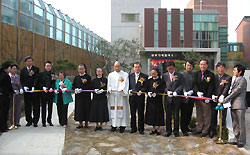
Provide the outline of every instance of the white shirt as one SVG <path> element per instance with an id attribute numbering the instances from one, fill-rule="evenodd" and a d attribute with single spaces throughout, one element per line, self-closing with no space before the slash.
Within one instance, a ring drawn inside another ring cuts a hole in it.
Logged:
<path id="1" fill-rule="evenodd" d="M 172 82 L 173 78 L 175 72 L 171 73 L 173 74 L 169 73 L 171 82 Z"/>
<path id="2" fill-rule="evenodd" d="M 136 83 L 137 83 L 140 73 L 141 72 L 137 73 L 139 74 L 135 73 L 135 77 Z"/>

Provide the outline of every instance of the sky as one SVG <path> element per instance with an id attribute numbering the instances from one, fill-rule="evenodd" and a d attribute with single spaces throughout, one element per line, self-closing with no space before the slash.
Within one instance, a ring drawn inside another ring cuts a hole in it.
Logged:
<path id="1" fill-rule="evenodd" d="M 111 0 L 42 0 L 51 5 L 55 8 L 60 10 L 64 13 L 69 15 L 72 18 L 79 22 L 86 27 L 98 35 L 109 41 L 111 40 Z M 240 22 L 244 16 L 250 16 L 250 0 L 228 0 L 228 34 L 229 32 L 228 41 L 231 42 L 237 42 L 237 37 L 235 30 Z M 189 1 L 190 0 L 162 0 L 162 8 L 168 8 L 166 9 L 177 8 L 184 9 Z"/>

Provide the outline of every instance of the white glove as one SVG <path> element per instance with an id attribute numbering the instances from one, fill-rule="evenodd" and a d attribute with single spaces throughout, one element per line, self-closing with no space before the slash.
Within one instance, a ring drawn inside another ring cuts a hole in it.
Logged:
<path id="1" fill-rule="evenodd" d="M 152 97 L 152 92 L 149 92 L 147 93 L 149 97 Z"/>
<path id="2" fill-rule="evenodd" d="M 205 103 L 209 103 L 211 101 L 209 100 L 205 100 Z"/>
<path id="3" fill-rule="evenodd" d="M 44 92 L 48 93 L 47 92 L 47 88 L 45 87 L 43 87 Z"/>
<path id="4" fill-rule="evenodd" d="M 107 94 L 111 94 L 111 90 L 107 90 Z"/>
<path id="5" fill-rule="evenodd" d="M 18 93 L 18 90 L 14 90 L 15 93 Z"/>
<path id="6" fill-rule="evenodd" d="M 123 91 L 122 89 L 123 95 L 124 96 L 128 96 L 129 95 L 127 91 Z"/>
<path id="7" fill-rule="evenodd" d="M 102 94 L 104 90 L 102 89 L 97 92 L 100 94 Z"/>
<path id="8" fill-rule="evenodd" d="M 20 91 L 20 94 L 23 94 L 23 89 L 20 89 L 19 93 Z"/>
<path id="9" fill-rule="evenodd" d="M 224 95 L 222 95 L 220 96 L 218 101 L 221 103 L 223 103 L 224 99 Z"/>
<path id="10" fill-rule="evenodd" d="M 188 95 L 190 96 L 194 93 L 193 90 L 189 90 L 191 91 L 188 91 Z"/>
<path id="11" fill-rule="evenodd" d="M 63 88 L 61 89 L 63 94 L 64 93 L 66 93 L 64 92 L 68 89 L 67 88 Z"/>
<path id="12" fill-rule="evenodd" d="M 79 88 L 76 88 L 75 90 L 75 94 L 79 94 Z"/>
<path id="13" fill-rule="evenodd" d="M 96 89 L 94 90 L 97 95 L 99 90 L 99 89 Z"/>
<path id="14" fill-rule="evenodd" d="M 31 91 L 34 92 L 35 88 L 33 86 Z"/>
<path id="15" fill-rule="evenodd" d="M 59 86 L 60 86 L 64 83 L 62 82 L 63 81 L 59 82 Z"/>
<path id="16" fill-rule="evenodd" d="M 132 90 L 129 90 L 129 96 L 132 96 L 133 95 Z"/>
<path id="17" fill-rule="evenodd" d="M 53 90 L 54 89 L 50 88 L 49 92 L 53 92 Z"/>
<path id="18" fill-rule="evenodd" d="M 156 97 L 156 93 L 152 93 L 152 97 Z"/>
<path id="19" fill-rule="evenodd" d="M 184 92 L 184 96 L 190 96 L 189 95 L 189 93 L 188 92 Z M 188 97 L 186 97 L 186 98 L 187 98 Z"/>
<path id="20" fill-rule="evenodd" d="M 140 90 L 137 94 L 138 96 L 142 96 L 140 95 L 142 94 Z"/>
<path id="21" fill-rule="evenodd" d="M 214 102 L 218 102 L 214 99 L 216 99 L 218 98 L 218 96 L 212 95 L 212 98 Z"/>
<path id="22" fill-rule="evenodd" d="M 177 97 L 176 96 L 178 95 L 177 92 L 173 92 L 173 96 Z"/>
<path id="23" fill-rule="evenodd" d="M 203 94 L 205 93 L 201 92 L 197 92 L 198 97 L 203 97 Z"/>
<path id="24" fill-rule="evenodd" d="M 60 92 L 58 90 L 54 90 L 54 93 L 57 94 Z"/>
<path id="25" fill-rule="evenodd" d="M 167 91 L 167 93 L 169 97 L 173 97 L 173 92 L 171 91 Z"/>
<path id="26" fill-rule="evenodd" d="M 25 86 L 24 85 L 24 90 L 27 91 L 29 90 L 29 88 Z"/>

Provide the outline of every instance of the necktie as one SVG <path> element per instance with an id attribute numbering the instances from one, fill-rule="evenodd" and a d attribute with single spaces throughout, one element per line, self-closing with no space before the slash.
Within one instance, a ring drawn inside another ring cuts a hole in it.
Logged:
<path id="1" fill-rule="evenodd" d="M 204 72 L 202 72 L 202 80 L 204 80 Z"/>
<path id="2" fill-rule="evenodd" d="M 172 83 L 173 77 L 173 76 L 174 75 L 170 74 L 170 79 Z"/>
<path id="3" fill-rule="evenodd" d="M 135 77 L 136 83 L 137 83 L 139 75 L 140 74 L 136 74 Z"/>

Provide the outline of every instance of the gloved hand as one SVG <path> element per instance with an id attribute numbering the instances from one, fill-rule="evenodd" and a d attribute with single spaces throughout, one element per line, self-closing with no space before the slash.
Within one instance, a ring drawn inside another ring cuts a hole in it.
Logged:
<path id="1" fill-rule="evenodd" d="M 213 102 L 217 102 L 215 99 L 219 98 L 217 97 L 219 96 L 212 95 Z"/>
<path id="2" fill-rule="evenodd" d="M 152 97 L 156 97 L 156 93 L 152 93 Z"/>
<path id="3" fill-rule="evenodd" d="M 111 94 L 111 90 L 107 90 L 107 94 Z"/>
<path id="4" fill-rule="evenodd" d="M 184 92 L 184 96 L 190 96 L 189 95 L 189 93 L 188 92 Z M 188 97 L 186 97 L 186 98 L 187 98 Z"/>
<path id="5" fill-rule="evenodd" d="M 222 95 L 220 96 L 218 101 L 221 103 L 225 102 L 224 101 L 224 95 Z"/>
<path id="6" fill-rule="evenodd" d="M 54 93 L 57 94 L 60 92 L 58 90 L 54 90 Z"/>
<path id="7" fill-rule="evenodd" d="M 20 91 L 20 94 L 23 94 L 23 89 L 20 89 L 19 93 Z"/>
<path id="8" fill-rule="evenodd" d="M 47 93 L 47 88 L 45 87 L 43 87 L 44 92 Z"/>
<path id="9" fill-rule="evenodd" d="M 147 93 L 149 97 L 152 97 L 152 92 L 149 92 Z"/>
<path id="10" fill-rule="evenodd" d="M 96 89 L 94 90 L 97 95 L 99 90 L 99 89 Z"/>
<path id="11" fill-rule="evenodd" d="M 68 89 L 67 88 L 63 88 L 61 89 L 63 94 L 64 93 L 66 93 L 64 92 Z"/>
<path id="12" fill-rule="evenodd" d="M 188 95 L 190 96 L 194 93 L 193 90 L 189 90 L 191 91 L 188 91 Z"/>
<path id="13" fill-rule="evenodd" d="M 35 88 L 33 86 L 31 91 L 34 92 Z"/>
<path id="14" fill-rule="evenodd" d="M 75 94 L 79 94 L 79 88 L 76 88 L 75 90 Z"/>
<path id="15" fill-rule="evenodd" d="M 121 95 L 126 96 L 130 95 L 129 94 L 128 95 L 129 91 L 126 91 L 122 90 L 123 94 Z"/>
<path id="16" fill-rule="evenodd" d="M 132 96 L 133 95 L 132 90 L 129 90 L 129 96 Z"/>
<path id="17" fill-rule="evenodd" d="M 205 103 L 209 103 L 211 101 L 209 100 L 205 100 Z"/>
<path id="18" fill-rule="evenodd" d="M 53 90 L 54 89 L 50 88 L 49 92 L 53 92 Z"/>
<path id="19" fill-rule="evenodd" d="M 18 93 L 18 90 L 14 90 L 15 94 Z"/>
<path id="20" fill-rule="evenodd" d="M 24 90 L 27 91 L 29 90 L 29 88 L 25 86 L 24 85 Z"/>
<path id="21" fill-rule="evenodd" d="M 197 92 L 197 96 L 199 97 L 203 97 L 203 94 L 205 93 L 201 92 Z"/>
<path id="22" fill-rule="evenodd" d="M 140 90 L 137 94 L 138 96 L 142 96 L 140 95 L 142 94 Z"/>
<path id="23" fill-rule="evenodd" d="M 102 94 L 104 90 L 102 89 L 97 92 L 100 94 Z"/>
<path id="24" fill-rule="evenodd" d="M 169 97 L 173 97 L 173 92 L 171 91 L 167 91 L 167 93 Z"/>
<path id="25" fill-rule="evenodd" d="M 173 92 L 173 96 L 177 97 L 176 96 L 178 95 L 177 92 Z"/>

